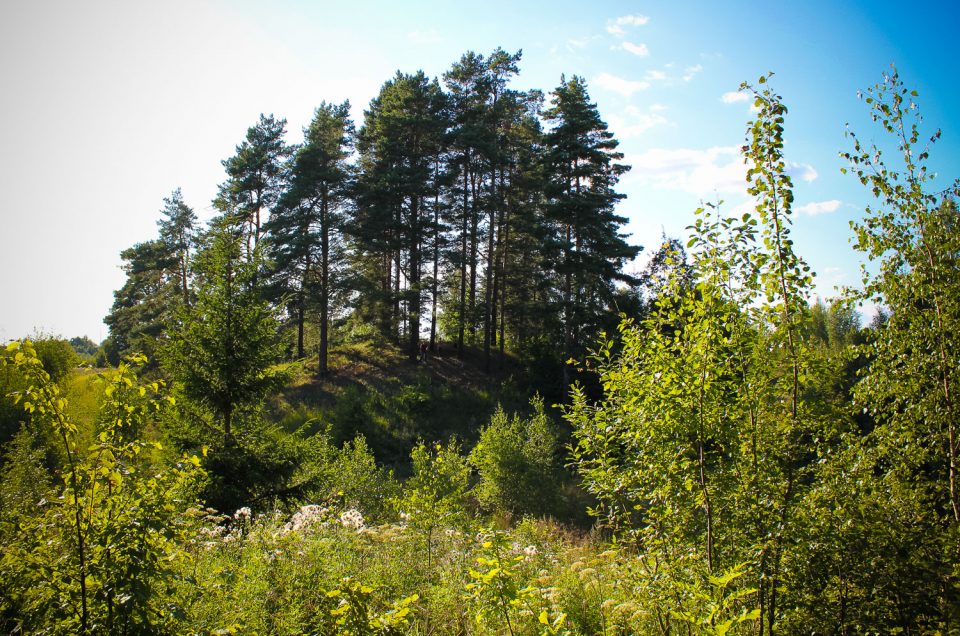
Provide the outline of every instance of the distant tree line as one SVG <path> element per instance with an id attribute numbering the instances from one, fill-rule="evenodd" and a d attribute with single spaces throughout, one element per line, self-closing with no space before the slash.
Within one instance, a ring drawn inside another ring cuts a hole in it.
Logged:
<path id="1" fill-rule="evenodd" d="M 177 189 L 163 202 L 158 237 L 121 252 L 127 277 L 106 320 L 111 332 L 105 347 L 114 362 L 133 350 L 153 354 L 180 305 L 193 303 L 196 254 L 211 245 L 213 234 L 228 232 L 243 245 L 238 259 L 257 263 L 253 283 L 267 303 L 282 310 L 291 335 L 292 356 L 318 355 L 318 373 L 327 373 L 331 332 L 366 332 L 399 343 L 414 361 L 423 341 L 433 350 L 441 341 L 462 355 L 466 346 L 477 349 L 487 372 L 502 364 L 508 350 L 528 364 L 546 364 L 566 386 L 572 381 L 564 361 L 581 355 L 602 328 L 615 326 L 619 311 L 638 306 L 638 280 L 625 273 L 624 266 L 640 252 L 620 230 L 627 220 L 615 212 L 617 181 L 628 169 L 581 78 L 563 79 L 547 100 L 539 90 L 519 91 L 507 86 L 517 74 L 521 55 L 497 49 L 488 56 L 468 52 L 439 79 L 397 72 L 371 102 L 358 131 L 350 118 L 350 104 L 320 104 L 298 145 L 286 142 L 286 120 L 262 115 L 223 165 L 227 175 L 213 204 L 219 213 L 204 231 Z"/>

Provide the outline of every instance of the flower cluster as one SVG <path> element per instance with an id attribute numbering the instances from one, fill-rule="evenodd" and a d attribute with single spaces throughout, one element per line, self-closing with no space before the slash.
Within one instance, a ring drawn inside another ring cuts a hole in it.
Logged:
<path id="1" fill-rule="evenodd" d="M 302 506 L 298 512 L 294 514 L 290 521 L 283 526 L 282 530 L 282 534 L 287 534 L 293 532 L 303 532 L 308 531 L 316 527 L 320 527 L 325 524 L 329 516 L 329 512 L 328 508 L 313 504 Z"/>
<path id="2" fill-rule="evenodd" d="M 365 523 L 362 515 L 360 511 L 352 508 L 343 512 L 340 516 L 340 523 L 346 528 L 355 530 L 356 532 L 360 532 L 365 529 Z"/>

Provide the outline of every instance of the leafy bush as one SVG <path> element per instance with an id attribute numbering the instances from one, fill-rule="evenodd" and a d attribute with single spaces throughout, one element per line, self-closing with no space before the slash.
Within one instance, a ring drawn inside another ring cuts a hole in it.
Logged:
<path id="1" fill-rule="evenodd" d="M 351 442 L 345 443 L 333 464 L 330 484 L 340 498 L 345 507 L 359 509 L 368 518 L 377 520 L 387 518 L 391 510 L 390 501 L 395 498 L 399 492 L 399 487 L 391 472 L 377 466 L 376 461 L 364 437 L 359 436 Z"/>
<path id="2" fill-rule="evenodd" d="M 79 362 L 79 358 L 73 348 L 68 341 L 62 339 L 50 337 L 43 337 L 32 341 L 37 358 L 41 361 L 44 370 L 49 375 L 52 382 L 60 382 Z"/>
<path id="3" fill-rule="evenodd" d="M 202 474 L 197 457 L 190 457 L 169 468 L 151 465 L 148 459 L 155 445 L 141 441 L 137 435 L 167 402 L 160 383 L 140 384 L 134 371 L 144 359 L 136 359 L 103 377 L 102 427 L 94 445 L 77 444 L 79 431 L 59 388 L 49 377 L 30 342 L 13 342 L 0 353 L 0 367 L 16 366 L 27 380 L 28 388 L 15 394 L 14 399 L 29 415 L 31 426 L 48 426 L 61 439 L 67 460 L 56 495 L 40 500 L 32 514 L 18 516 L 16 533 L 2 532 L 5 541 L 0 559 L 0 580 L 6 581 L 1 620 L 14 631 L 32 632 L 51 629 L 57 633 L 120 633 L 164 631 L 170 627 L 176 607 L 160 600 L 175 561 L 184 557 L 179 545 L 185 522 L 183 514 L 197 478 Z M 5 477 L 16 471 L 35 471 L 36 457 L 25 450 L 20 442 L 19 459 Z"/>
<path id="4" fill-rule="evenodd" d="M 557 503 L 557 486 L 559 479 L 559 469 L 556 458 L 559 445 L 558 439 L 544 410 L 543 399 L 536 397 L 531 401 L 534 411 L 530 417 L 525 419 L 515 414 L 511 419 L 501 408 L 494 413 L 488 426 L 482 429 L 479 442 L 470 454 L 469 462 L 480 474 L 480 481 L 475 490 L 478 500 L 487 508 L 518 514 L 547 514 L 554 511 Z"/>

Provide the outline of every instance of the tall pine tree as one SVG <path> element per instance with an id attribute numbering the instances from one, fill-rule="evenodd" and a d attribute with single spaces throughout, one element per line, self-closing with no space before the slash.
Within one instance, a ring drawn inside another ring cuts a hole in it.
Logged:
<path id="1" fill-rule="evenodd" d="M 221 211 L 221 218 L 232 225 L 243 229 L 246 245 L 246 255 L 249 260 L 263 235 L 263 227 L 268 213 L 278 200 L 283 188 L 283 165 L 291 151 L 284 141 L 286 120 L 261 114 L 258 123 L 248 129 L 245 139 L 238 145 L 234 156 L 222 162 L 228 178 L 220 187 L 213 205 Z"/>
<path id="2" fill-rule="evenodd" d="M 277 288 L 281 295 L 290 295 L 297 326 L 297 356 L 304 356 L 304 327 L 308 305 L 315 305 L 319 314 L 320 338 L 318 360 L 318 373 L 326 374 L 331 301 L 335 286 L 332 273 L 343 258 L 342 230 L 343 214 L 349 203 L 352 170 L 347 161 L 352 147 L 354 130 L 349 115 L 349 101 L 338 105 L 323 103 L 316 110 L 310 125 L 304 129 L 304 144 L 295 151 L 290 167 L 290 183 L 266 227 L 270 237 L 270 249 Z"/>
<path id="3" fill-rule="evenodd" d="M 384 85 L 366 113 L 366 122 L 359 134 L 358 146 L 361 153 L 357 216 L 352 227 L 359 253 L 369 276 L 375 278 L 367 288 L 379 288 L 372 307 L 382 328 L 398 338 L 405 333 L 409 358 L 415 359 L 419 348 L 420 324 L 423 295 L 424 244 L 430 233 L 432 218 L 428 208 L 438 186 L 435 162 L 440 151 L 446 126 L 444 118 L 444 97 L 437 82 L 428 80 L 421 71 L 414 75 L 398 74 Z"/>
<path id="4" fill-rule="evenodd" d="M 604 315 L 616 309 L 611 306 L 617 281 L 636 282 L 622 272 L 625 263 L 636 256 L 642 248 L 628 244 L 620 229 L 627 219 L 615 213 L 615 204 L 625 197 L 614 190 L 619 178 L 630 168 L 618 163 L 624 156 L 616 150 L 618 143 L 600 117 L 595 104 L 591 103 L 583 78 L 575 77 L 562 83 L 552 94 L 552 105 L 543 115 L 552 127 L 546 135 L 544 164 L 548 202 L 547 212 L 554 229 L 558 256 L 555 267 L 560 280 L 564 354 L 568 359 L 577 356 L 585 342 L 592 341 Z M 570 384 L 569 369 L 565 366 L 564 383 Z"/>

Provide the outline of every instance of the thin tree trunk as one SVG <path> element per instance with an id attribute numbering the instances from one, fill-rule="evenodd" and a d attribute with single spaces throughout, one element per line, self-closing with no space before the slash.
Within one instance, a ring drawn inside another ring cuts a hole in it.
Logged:
<path id="1" fill-rule="evenodd" d="M 419 195 L 413 195 L 411 199 L 410 230 L 411 239 L 409 249 L 410 273 L 408 279 L 408 336 L 409 340 L 408 349 L 408 356 L 411 361 L 416 361 L 418 356 L 420 331 L 420 242 L 419 217 L 420 199 Z"/>
<path id="2" fill-rule="evenodd" d="M 463 353 L 466 317 L 467 260 L 468 240 L 468 200 L 469 196 L 468 179 L 468 167 L 467 163 L 469 154 L 464 163 L 464 182 L 463 199 L 460 262 L 459 319 L 457 342 L 457 357 L 462 357 Z"/>
<path id="3" fill-rule="evenodd" d="M 478 225 L 479 221 L 477 211 L 477 183 L 476 174 L 471 171 L 471 192 L 472 196 L 471 207 L 470 254 L 470 276 L 469 299 L 468 308 L 471 338 L 474 343 L 476 334 L 476 297 L 478 254 L 479 249 L 478 236 Z"/>
<path id="4" fill-rule="evenodd" d="M 328 372 L 328 329 L 329 315 L 328 317 L 330 295 L 329 284 L 329 194 L 325 188 L 322 195 L 320 222 L 321 226 L 320 301 L 320 339 L 318 357 L 318 374 L 322 376 Z"/>
<path id="5" fill-rule="evenodd" d="M 496 173 L 494 169 L 491 181 L 491 203 L 488 214 L 488 232 L 487 259 L 485 277 L 485 292 L 484 340 L 483 344 L 484 360 L 484 369 L 487 374 L 491 371 L 491 340 L 493 333 L 493 326 L 492 322 L 494 314 L 493 302 L 494 298 L 493 292 L 495 267 L 496 217 L 495 207 L 496 197 Z"/>
<path id="6" fill-rule="evenodd" d="M 439 165 L 439 159 L 435 165 L 434 181 L 436 189 L 434 198 L 433 233 L 433 273 L 431 289 L 432 306 L 431 311 L 430 344 L 429 344 L 431 351 L 436 351 L 437 305 L 439 265 L 439 247 L 440 243 L 439 220 L 439 186 L 436 184 L 438 179 Z"/>

